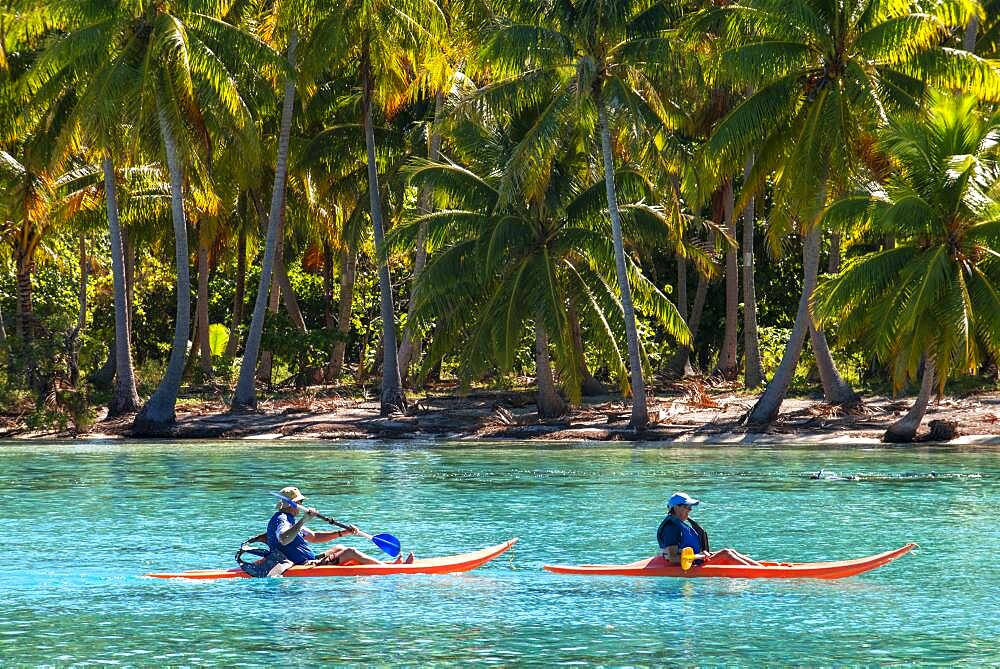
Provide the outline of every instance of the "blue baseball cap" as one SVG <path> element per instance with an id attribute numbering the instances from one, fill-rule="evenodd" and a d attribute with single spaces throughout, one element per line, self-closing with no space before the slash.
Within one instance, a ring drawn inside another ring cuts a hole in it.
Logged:
<path id="1" fill-rule="evenodd" d="M 698 500 L 683 492 L 675 492 L 667 501 L 668 508 L 672 508 L 679 505 L 695 506 L 700 503 Z"/>

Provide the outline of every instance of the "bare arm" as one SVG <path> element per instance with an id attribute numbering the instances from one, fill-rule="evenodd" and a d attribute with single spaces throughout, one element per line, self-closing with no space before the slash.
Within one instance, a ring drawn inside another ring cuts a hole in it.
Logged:
<path id="1" fill-rule="evenodd" d="M 319 532 L 313 532 L 306 536 L 307 541 L 314 543 L 322 543 L 332 541 L 340 538 L 344 536 L 355 534 L 355 532 L 348 530 L 339 530 L 341 531 Z"/>

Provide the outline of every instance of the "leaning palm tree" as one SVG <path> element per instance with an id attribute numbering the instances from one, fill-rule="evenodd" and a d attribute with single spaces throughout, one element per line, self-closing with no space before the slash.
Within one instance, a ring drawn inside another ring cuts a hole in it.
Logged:
<path id="1" fill-rule="evenodd" d="M 834 367 L 822 331 L 812 327 L 807 306 L 817 280 L 822 230 L 815 220 L 829 195 L 845 191 L 859 163 L 858 151 L 864 135 L 884 123 L 893 111 L 917 107 L 928 81 L 949 87 L 971 89 L 991 99 L 1000 99 L 1000 78 L 991 63 L 970 54 L 940 47 L 955 28 L 966 25 L 976 8 L 974 2 L 888 3 L 872 0 L 742 0 L 705 14 L 694 26 L 723 24 L 719 68 L 723 78 L 741 89 L 751 87 L 755 92 L 719 123 L 704 151 L 719 173 L 735 174 L 751 151 L 758 153 L 740 200 L 751 198 L 770 174 L 776 172 L 772 228 L 780 231 L 778 215 L 784 213 L 784 224 L 800 223 L 803 240 L 804 274 L 802 292 L 792 334 L 776 373 L 746 419 L 751 424 L 767 424 L 776 416 L 794 373 L 806 334 L 810 333 L 827 400 L 839 403 L 855 401 L 856 395 Z"/>
<path id="2" fill-rule="evenodd" d="M 271 190 L 271 206 L 267 219 L 267 231 L 264 243 L 264 256 L 261 261 L 260 279 L 257 285 L 257 292 L 240 368 L 240 373 L 231 407 L 233 411 L 244 411 L 255 408 L 257 403 L 256 373 L 261 339 L 264 333 L 264 314 L 267 308 L 271 277 L 278 245 L 281 241 L 278 237 L 285 206 L 285 191 L 288 174 L 288 148 L 292 132 L 292 113 L 295 108 L 295 54 L 299 39 L 296 21 L 286 15 L 296 8 L 282 3 L 281 8 L 286 10 L 284 18 L 290 25 L 286 27 L 285 57 L 288 62 L 289 72 L 285 74 L 284 95 L 281 106 L 281 118 L 278 133 L 278 144 L 274 172 L 274 184 Z"/>
<path id="3" fill-rule="evenodd" d="M 885 432 L 885 441 L 913 441 L 934 387 L 941 393 L 949 376 L 974 371 L 985 355 L 1000 356 L 1000 155 L 995 144 L 1000 131 L 1000 116 L 982 113 L 972 96 L 935 95 L 929 111 L 894 122 L 881 136 L 881 146 L 890 161 L 891 173 L 885 183 L 870 182 L 862 192 L 834 203 L 824 214 L 824 223 L 858 236 L 894 234 L 896 247 L 851 258 L 839 275 L 819 286 L 813 301 L 817 319 L 838 322 L 841 336 L 857 339 L 881 361 L 891 364 L 894 387 L 898 390 L 923 367 L 919 396 L 910 411 Z"/>
<path id="4" fill-rule="evenodd" d="M 391 281 L 384 239 L 385 225 L 379 181 L 374 121 L 377 111 L 392 112 L 413 92 L 410 86 L 409 65 L 422 60 L 422 55 L 445 30 L 444 16 L 433 0 L 349 0 L 336 4 L 318 23 L 309 42 L 304 49 L 310 62 L 320 62 L 322 56 L 323 69 L 333 72 L 357 70 L 361 99 L 361 117 L 366 147 L 370 215 L 377 254 L 382 324 L 383 375 L 379 409 L 383 415 L 405 411 L 407 406 L 398 361 L 398 351 Z"/>
<path id="5" fill-rule="evenodd" d="M 671 105 L 662 98 L 657 80 L 679 69 L 675 37 L 666 31 L 670 18 L 680 11 L 673 4 L 643 0 L 599 0 L 581 3 L 512 0 L 498 3 L 498 11 L 508 15 L 487 37 L 481 53 L 482 68 L 498 80 L 484 89 L 481 98 L 500 112 L 511 114 L 544 100 L 545 108 L 534 128 L 522 140 L 517 153 L 530 167 L 550 161 L 567 129 L 578 124 L 596 134 L 600 141 L 607 206 L 610 218 L 616 273 L 624 314 L 632 392 L 631 427 L 641 430 L 649 423 L 638 335 L 615 180 L 615 138 L 621 137 L 619 130 L 627 128 L 626 140 L 651 140 L 675 113 Z M 538 184 L 522 183 L 517 175 L 511 175 L 512 183 L 500 185 L 501 201 L 505 201 L 514 185 L 531 194 Z M 544 171 L 528 169 L 527 174 L 540 174 Z"/>

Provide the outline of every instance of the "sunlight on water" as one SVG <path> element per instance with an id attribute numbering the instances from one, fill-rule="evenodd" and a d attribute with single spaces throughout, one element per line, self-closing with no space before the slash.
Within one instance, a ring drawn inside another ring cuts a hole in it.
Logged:
<path id="1" fill-rule="evenodd" d="M 0 590 L 7 600 L 0 626 L 0 664 L 225 665 L 461 664 L 518 665 L 537 663 L 636 665 L 960 663 L 964 666 L 1000 664 L 1000 574 L 992 557 L 1000 550 L 1000 464 L 995 453 L 940 450 L 819 450 L 556 447 L 383 444 L 254 444 L 223 442 L 189 444 L 0 444 L 0 501 L 8 566 L 0 575 Z M 470 574 L 373 578 L 279 579 L 194 582 L 143 579 L 143 572 L 231 566 L 240 541 L 262 531 L 272 507 L 267 491 L 298 484 L 320 510 L 373 531 L 391 531 L 419 555 L 453 555 L 521 536 L 515 551 Z M 652 554 L 664 499 L 679 488 L 704 500 L 695 517 L 710 531 L 713 547 L 733 546 L 756 557 L 794 561 L 840 559 L 872 554 L 916 540 L 922 548 L 879 570 L 842 581 L 768 581 L 595 578 L 550 575 L 541 570 L 542 563 L 627 562 Z M 814 482 L 808 475 L 822 467 L 860 480 Z"/>

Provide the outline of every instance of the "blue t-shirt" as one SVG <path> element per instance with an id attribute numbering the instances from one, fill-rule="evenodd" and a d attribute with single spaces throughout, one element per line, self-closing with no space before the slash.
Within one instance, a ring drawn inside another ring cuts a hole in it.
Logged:
<path id="1" fill-rule="evenodd" d="M 671 546 L 677 546 L 679 551 L 686 547 L 691 547 L 696 554 L 702 551 L 700 538 L 697 533 L 692 527 L 675 516 L 669 514 L 661 523 L 657 531 L 657 540 L 661 550 Z"/>
<path id="2" fill-rule="evenodd" d="M 297 536 L 288 544 L 282 545 L 278 539 L 279 535 L 294 525 L 294 517 L 290 513 L 279 511 L 272 516 L 268 523 L 266 535 L 269 548 L 283 555 L 294 563 L 300 565 L 316 558 L 305 538 L 308 530 L 300 530 Z"/>

